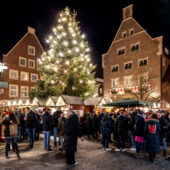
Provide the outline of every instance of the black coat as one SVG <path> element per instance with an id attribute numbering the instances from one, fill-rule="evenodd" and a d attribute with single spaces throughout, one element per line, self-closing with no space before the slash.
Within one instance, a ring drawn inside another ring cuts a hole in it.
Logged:
<path id="1" fill-rule="evenodd" d="M 62 111 L 55 111 L 53 114 L 52 119 L 53 117 L 53 123 L 54 127 L 58 127 L 58 120 L 60 116 L 60 113 L 61 115 Z"/>
<path id="2" fill-rule="evenodd" d="M 42 117 L 43 123 L 43 131 L 51 131 L 53 128 L 53 122 L 52 117 L 49 112 L 46 111 L 43 115 Z"/>
<path id="3" fill-rule="evenodd" d="M 35 128 L 35 114 L 32 110 L 27 114 L 24 115 L 27 116 L 27 120 L 25 122 L 25 128 Z"/>
<path id="4" fill-rule="evenodd" d="M 168 122 L 166 118 L 163 116 L 160 118 L 159 117 L 159 121 L 161 130 L 160 134 L 160 138 L 165 138 L 165 136 L 166 128 L 163 127 L 168 126 Z"/>
<path id="5" fill-rule="evenodd" d="M 24 118 L 23 120 L 24 116 L 21 111 L 18 111 L 17 113 L 17 117 L 20 123 L 18 126 L 24 126 Z"/>
<path id="6" fill-rule="evenodd" d="M 81 139 L 82 136 L 80 128 L 80 124 L 77 116 L 75 115 L 70 115 L 68 119 L 66 119 L 66 122 L 64 126 L 64 150 L 69 151 L 75 151 L 76 153 L 77 149 L 77 139 L 78 135 Z"/>
<path id="7" fill-rule="evenodd" d="M 35 114 L 35 119 L 36 117 L 35 122 L 35 128 L 39 128 L 39 123 L 41 119 L 39 114 L 37 114 L 39 113 Z"/>
<path id="8" fill-rule="evenodd" d="M 135 119 L 137 115 L 137 112 L 133 112 L 131 115 L 129 122 L 129 129 L 130 131 L 134 131 Z"/>
<path id="9" fill-rule="evenodd" d="M 115 127 L 117 132 L 120 133 L 126 133 L 128 125 L 128 123 L 126 117 L 125 117 L 123 115 L 119 116 L 116 120 Z"/>
<path id="10" fill-rule="evenodd" d="M 98 118 L 96 114 L 94 114 L 94 117 L 92 119 L 92 128 L 98 128 L 99 124 L 99 122 Z"/>
<path id="11" fill-rule="evenodd" d="M 110 134 L 111 130 L 111 122 L 110 118 L 107 118 L 103 117 L 101 123 L 102 130 L 102 134 Z"/>
<path id="12" fill-rule="evenodd" d="M 154 119 L 148 119 L 146 122 L 145 127 L 145 131 L 144 129 L 146 141 L 146 151 L 149 153 L 159 153 L 160 151 L 159 133 L 161 130 L 160 125 L 158 120 Z M 153 134 L 149 132 L 149 128 L 148 126 L 150 125 L 156 125 L 156 132 L 157 133 Z"/>
<path id="13" fill-rule="evenodd" d="M 136 125 L 135 132 L 135 136 L 145 137 L 144 136 L 144 130 L 145 126 L 144 117 L 140 115 L 137 115 L 136 120 L 136 122 L 135 127 Z"/>
<path id="14" fill-rule="evenodd" d="M 86 122 L 86 129 L 92 129 L 92 119 L 89 117 L 87 117 Z"/>
<path id="15" fill-rule="evenodd" d="M 98 118 L 99 120 L 99 124 L 101 128 L 101 121 L 104 116 L 104 113 L 101 113 Z"/>

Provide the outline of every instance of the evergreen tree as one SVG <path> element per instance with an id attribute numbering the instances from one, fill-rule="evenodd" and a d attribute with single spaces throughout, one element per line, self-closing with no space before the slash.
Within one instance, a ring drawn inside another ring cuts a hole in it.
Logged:
<path id="1" fill-rule="evenodd" d="M 49 45 L 49 50 L 42 55 L 39 61 L 39 72 L 42 77 L 42 80 L 44 80 L 44 86 L 45 90 L 39 87 L 38 90 L 30 93 L 32 97 L 35 96 L 42 96 L 46 91 L 47 86 L 48 88 L 48 94 L 54 95 L 54 90 L 56 95 L 65 94 L 75 96 L 80 96 L 83 100 L 90 97 L 97 97 L 96 91 L 97 92 L 98 85 L 96 83 L 95 74 L 94 70 L 97 66 L 93 66 L 90 62 L 91 61 L 89 52 L 90 50 L 88 43 L 85 39 L 85 35 L 80 32 L 79 22 L 76 22 L 76 17 L 77 13 L 75 11 L 71 13 L 68 7 L 63 11 L 61 12 L 57 27 L 54 27 L 50 36 L 46 41 Z"/>

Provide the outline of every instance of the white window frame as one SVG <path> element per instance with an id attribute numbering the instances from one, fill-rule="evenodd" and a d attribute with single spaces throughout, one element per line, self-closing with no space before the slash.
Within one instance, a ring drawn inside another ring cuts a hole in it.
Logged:
<path id="1" fill-rule="evenodd" d="M 122 63 L 124 64 L 124 70 L 129 70 L 133 69 L 133 61 L 130 61 Z M 132 66 L 131 69 L 125 69 L 126 64 L 130 64 L 130 62 Z"/>
<path id="2" fill-rule="evenodd" d="M 103 88 L 100 87 L 99 89 L 99 93 L 102 94 L 103 92 Z"/>
<path id="3" fill-rule="evenodd" d="M 22 99 L 24 97 L 29 97 L 29 86 L 20 86 L 20 91 L 21 89 L 20 93 L 21 91 L 21 95 Z M 22 88 L 27 88 L 27 96 L 22 96 Z"/>
<path id="4" fill-rule="evenodd" d="M 129 36 L 135 35 L 134 34 L 134 28 L 130 28 L 132 29 L 129 29 Z M 133 31 L 133 34 L 131 34 L 131 31 Z"/>
<path id="5" fill-rule="evenodd" d="M 19 57 L 19 66 L 26 67 L 27 67 L 27 58 L 21 57 Z M 20 62 L 21 59 L 24 59 L 25 61 L 25 65 L 21 65 Z"/>
<path id="6" fill-rule="evenodd" d="M 35 56 L 35 51 L 35 47 L 28 45 L 28 54 L 31 55 Z M 33 54 L 31 53 L 30 52 L 30 48 L 33 48 L 33 52 L 34 52 Z"/>
<path id="7" fill-rule="evenodd" d="M 30 87 L 30 91 L 32 91 L 32 89 L 38 90 L 35 88 L 37 87 Z"/>
<path id="8" fill-rule="evenodd" d="M 112 65 L 111 67 L 111 71 L 112 73 L 116 73 L 119 72 L 119 64 L 115 65 Z M 114 72 L 112 72 L 113 67 L 115 67 L 118 66 L 118 71 Z"/>
<path id="9" fill-rule="evenodd" d="M 124 78 L 124 85 L 125 89 L 127 87 L 132 87 L 132 82 L 131 83 L 130 85 L 130 80 L 131 78 L 131 82 L 133 78 L 133 75 L 129 75 L 127 76 L 122 77 Z M 128 80 L 128 84 L 126 86 L 126 80 L 125 82 L 126 78 Z"/>
<path id="10" fill-rule="evenodd" d="M 38 75 L 39 74 L 31 73 L 31 82 L 35 82 L 38 80 Z M 36 75 L 37 77 L 37 79 L 36 80 L 34 80 L 36 81 L 32 80 L 32 75 Z"/>
<path id="11" fill-rule="evenodd" d="M 18 73 L 19 71 L 18 70 L 10 69 L 9 70 L 9 79 L 19 80 L 18 79 Z M 16 72 L 17 74 L 17 78 L 12 78 L 12 71 Z"/>
<path id="12" fill-rule="evenodd" d="M 126 46 L 122 47 L 117 49 L 117 56 L 120 56 L 126 54 L 126 53 L 125 49 L 126 51 Z M 121 55 L 118 54 L 120 49 L 121 50 L 124 49 L 124 54 L 119 54 Z"/>
<path id="13" fill-rule="evenodd" d="M 9 97 L 18 97 L 18 85 L 14 84 L 9 84 Z M 16 86 L 17 87 L 16 91 L 16 95 L 11 95 L 11 86 Z"/>
<path id="14" fill-rule="evenodd" d="M 127 31 L 123 31 L 125 32 L 122 32 L 122 38 L 124 38 L 128 37 L 127 36 Z M 124 37 L 124 34 L 126 34 L 126 36 Z"/>
<path id="15" fill-rule="evenodd" d="M 20 80 L 23 81 L 29 81 L 29 72 L 27 72 L 21 71 L 20 74 Z M 22 78 L 22 74 L 27 74 L 27 79 L 23 80 Z"/>
<path id="16" fill-rule="evenodd" d="M 149 66 L 149 57 L 144 58 L 138 59 L 138 68 L 146 66 Z M 147 60 L 147 65 L 139 66 L 140 64 L 141 59 L 142 60 L 144 60 L 142 61 Z"/>
<path id="17" fill-rule="evenodd" d="M 140 49 L 140 42 L 137 42 L 130 45 L 130 52 L 132 53 L 136 51 L 139 51 Z M 132 51 L 131 49 L 133 48 L 131 47 L 138 44 L 139 45 L 139 49 L 137 50 Z"/>
<path id="18" fill-rule="evenodd" d="M 35 60 L 29 59 L 28 59 L 28 67 L 34 69 L 35 69 Z M 30 65 L 30 61 L 34 63 L 32 68 Z"/>
<path id="19" fill-rule="evenodd" d="M 112 78 L 111 81 L 111 88 L 114 89 L 112 88 L 116 89 L 114 88 L 119 88 L 119 77 L 117 78 Z M 115 81 L 118 80 L 118 86 L 117 87 L 113 87 L 113 81 Z"/>
<path id="20" fill-rule="evenodd" d="M 166 66 L 165 57 L 162 57 L 162 65 L 165 66 Z"/>

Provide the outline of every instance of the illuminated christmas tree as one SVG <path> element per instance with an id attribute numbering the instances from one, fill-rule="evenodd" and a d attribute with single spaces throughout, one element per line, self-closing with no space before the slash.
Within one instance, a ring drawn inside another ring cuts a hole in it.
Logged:
<path id="1" fill-rule="evenodd" d="M 52 28 L 52 33 L 46 41 L 49 45 L 49 50 L 42 55 L 40 60 L 38 61 L 39 65 L 39 72 L 42 77 L 42 80 L 45 82 L 44 89 L 40 88 L 36 91 L 29 93 L 33 96 L 45 96 L 45 94 L 43 95 L 40 93 L 45 93 L 47 92 L 46 88 L 48 87 L 48 96 L 51 91 L 52 95 L 58 95 L 63 94 L 75 96 L 79 96 L 84 99 L 91 97 L 95 97 L 97 96 L 96 92 L 98 87 L 96 83 L 95 74 L 93 70 L 97 67 L 92 65 L 89 52 L 91 51 L 86 40 L 85 42 L 85 35 L 81 33 L 79 25 L 78 27 L 79 22 L 76 22 L 76 12 L 71 13 L 68 7 L 63 11 L 61 12 L 57 27 Z"/>

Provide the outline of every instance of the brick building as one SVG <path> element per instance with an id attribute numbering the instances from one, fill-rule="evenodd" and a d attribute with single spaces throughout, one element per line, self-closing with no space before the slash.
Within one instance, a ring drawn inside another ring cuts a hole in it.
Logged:
<path id="1" fill-rule="evenodd" d="M 152 93 L 148 100 L 155 101 L 159 101 L 163 103 L 161 107 L 169 107 L 170 99 L 167 94 L 170 94 L 170 87 L 166 88 L 166 92 L 161 90 L 165 90 L 164 85 L 167 83 L 163 81 L 165 74 L 168 75 L 168 66 L 170 65 L 169 52 L 168 48 L 163 46 L 163 36 L 152 38 L 137 22 L 133 17 L 133 4 L 123 8 L 123 20 L 109 49 L 107 53 L 102 55 L 102 65 L 104 73 L 104 96 L 110 97 L 115 100 L 117 100 L 133 96 L 125 92 L 125 88 L 129 88 L 133 90 L 138 90 L 137 82 L 139 78 L 140 73 L 143 72 L 144 77 L 147 78 L 152 75 L 156 77 L 150 81 L 147 87 L 155 90 L 155 93 Z M 113 94 L 113 91 L 117 91 L 117 93 Z M 170 67 L 169 72 L 170 74 Z"/>
<path id="2" fill-rule="evenodd" d="M 37 69 L 38 68 L 37 61 L 40 57 L 41 55 L 44 51 L 36 35 L 35 34 L 35 29 L 28 27 L 28 31 L 18 43 L 5 55 L 3 55 L 3 63 L 9 68 L 5 70 L 4 70 L 0 79 L 1 82 L 7 82 L 8 84 L 8 88 L 3 88 L 5 89 L 0 91 L 4 91 L 0 96 L 0 100 L 8 99 L 27 98 L 29 97 L 29 91 L 35 89 L 34 86 L 36 84 L 36 80 L 40 78 Z"/>

